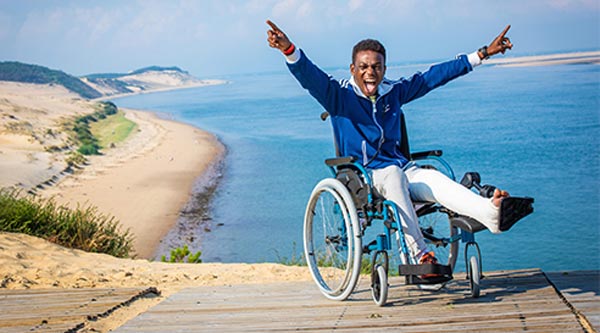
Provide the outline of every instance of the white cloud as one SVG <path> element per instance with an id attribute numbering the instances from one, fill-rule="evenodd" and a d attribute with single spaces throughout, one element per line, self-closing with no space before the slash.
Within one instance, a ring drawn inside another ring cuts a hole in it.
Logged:
<path id="1" fill-rule="evenodd" d="M 350 0 L 348 4 L 348 7 L 351 13 L 359 9 L 363 6 L 364 2 L 363 0 Z"/>

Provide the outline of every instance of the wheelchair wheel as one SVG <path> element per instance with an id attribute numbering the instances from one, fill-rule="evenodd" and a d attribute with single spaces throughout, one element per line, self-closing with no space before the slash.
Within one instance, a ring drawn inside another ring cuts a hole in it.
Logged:
<path id="1" fill-rule="evenodd" d="M 378 264 L 374 268 L 372 274 L 372 284 L 371 291 L 374 302 L 379 306 L 384 306 L 386 303 L 389 289 L 387 272 L 383 266 Z"/>
<path id="2" fill-rule="evenodd" d="M 327 298 L 335 300 L 344 300 L 351 294 L 357 283 L 360 271 L 362 250 L 360 227 L 358 223 L 357 212 L 349 192 L 341 182 L 332 178 L 327 178 L 318 183 L 311 194 L 306 210 L 304 221 L 304 246 L 305 256 L 311 273 L 320 290 Z"/>
<path id="3" fill-rule="evenodd" d="M 458 234 L 458 228 L 451 225 L 450 219 L 446 213 L 440 212 L 437 209 L 419 217 L 419 223 L 424 237 L 430 251 L 433 251 L 439 263 L 445 265 L 449 265 L 454 270 L 457 258 L 459 247 L 459 239 L 454 239 Z"/>
<path id="4" fill-rule="evenodd" d="M 469 279 L 471 291 L 471 296 L 474 298 L 478 298 L 480 295 L 480 274 L 479 263 L 477 257 L 471 255 L 469 262 L 468 269 Z"/>

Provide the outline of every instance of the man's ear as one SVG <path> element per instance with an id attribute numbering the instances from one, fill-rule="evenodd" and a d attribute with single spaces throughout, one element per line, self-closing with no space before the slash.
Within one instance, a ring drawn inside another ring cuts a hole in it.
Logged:
<path id="1" fill-rule="evenodd" d="M 350 71 L 352 75 L 354 75 L 355 67 L 353 63 L 351 63 L 349 67 L 350 67 Z"/>

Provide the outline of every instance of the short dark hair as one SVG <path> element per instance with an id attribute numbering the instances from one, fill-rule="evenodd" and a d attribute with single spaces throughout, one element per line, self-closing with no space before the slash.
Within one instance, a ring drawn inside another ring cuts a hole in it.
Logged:
<path id="1" fill-rule="evenodd" d="M 357 53 L 361 51 L 373 51 L 379 53 L 383 56 L 385 63 L 386 55 L 386 51 L 384 46 L 379 41 L 372 39 L 365 39 L 360 41 L 353 47 L 352 56 L 352 63 L 354 63 Z"/>

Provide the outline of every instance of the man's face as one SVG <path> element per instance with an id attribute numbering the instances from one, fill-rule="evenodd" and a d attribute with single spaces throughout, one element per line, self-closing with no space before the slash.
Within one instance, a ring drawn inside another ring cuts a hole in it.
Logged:
<path id="1" fill-rule="evenodd" d="M 378 87 L 382 80 L 383 80 L 386 68 L 383 55 L 377 52 L 369 50 L 364 51 L 359 51 L 356 55 L 354 61 L 350 66 L 350 71 L 354 78 L 354 80 L 364 95 L 368 97 L 376 95 Z"/>

